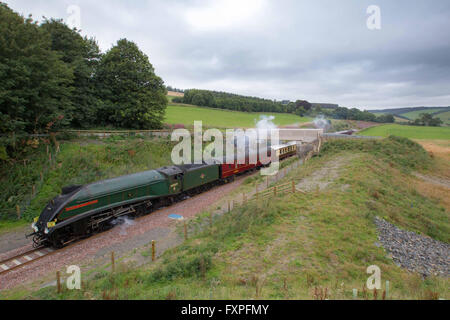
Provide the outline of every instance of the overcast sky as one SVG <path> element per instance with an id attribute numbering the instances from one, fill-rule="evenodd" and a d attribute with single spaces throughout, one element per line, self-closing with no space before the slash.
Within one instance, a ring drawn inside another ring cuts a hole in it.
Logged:
<path id="1" fill-rule="evenodd" d="M 5 2 L 14 10 L 24 15 L 32 14 L 35 19 L 41 20 L 42 16 L 57 18 L 76 22 L 74 11 L 68 12 L 71 5 L 79 6 L 82 34 L 95 37 L 103 51 L 107 51 L 120 37 L 132 40 L 148 55 L 158 74 L 169 85 L 184 89 L 191 88 L 210 89 L 280 100 L 305 99 L 312 102 L 338 103 L 342 106 L 372 109 L 418 106 L 450 106 L 450 0 L 421 1 L 385 0 L 313 0 L 309 1 L 299 0 L 188 0 L 184 1 L 166 0 L 88 0 L 17 0 Z M 367 25 L 368 18 L 374 16 L 366 12 L 370 5 L 379 6 L 381 15 L 381 29 L 370 30 Z"/>

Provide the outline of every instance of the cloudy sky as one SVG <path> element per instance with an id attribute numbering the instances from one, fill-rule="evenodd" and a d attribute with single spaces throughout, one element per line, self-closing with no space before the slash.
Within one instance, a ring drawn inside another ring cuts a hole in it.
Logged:
<path id="1" fill-rule="evenodd" d="M 5 2 L 14 10 L 24 15 L 32 14 L 35 19 L 46 17 L 62 18 L 70 23 L 81 24 L 82 34 L 95 37 L 103 51 L 107 50 L 120 38 L 132 39 L 148 55 L 158 74 L 169 85 L 184 89 L 191 88 L 211 89 L 274 99 L 305 99 L 312 102 L 338 103 L 343 106 L 365 109 L 418 106 L 450 106 L 450 0 L 421 1 L 391 0 L 281 0 L 277 1 L 261 0 L 135 0 L 131 1 L 119 0 L 15 0 Z M 379 7 L 381 20 L 374 19 L 373 11 L 366 12 L 371 4 Z M 379 21 L 381 29 L 368 29 L 368 18 L 372 27 Z M 76 19 L 78 8 L 80 20 Z"/>

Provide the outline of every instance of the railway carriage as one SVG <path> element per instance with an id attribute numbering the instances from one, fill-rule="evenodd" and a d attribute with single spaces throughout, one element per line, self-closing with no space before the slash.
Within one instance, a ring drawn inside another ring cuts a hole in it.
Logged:
<path id="1" fill-rule="evenodd" d="M 297 147 L 296 143 L 288 143 L 290 144 L 286 144 L 277 146 L 272 146 L 272 150 L 275 152 L 277 157 L 281 160 L 282 160 L 295 155 L 297 154 Z"/>

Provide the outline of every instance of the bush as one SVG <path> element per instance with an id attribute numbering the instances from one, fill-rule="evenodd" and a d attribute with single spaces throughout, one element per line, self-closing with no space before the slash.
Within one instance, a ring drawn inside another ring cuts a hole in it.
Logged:
<path id="1" fill-rule="evenodd" d="M 351 151 L 361 151 L 373 154 L 383 159 L 399 166 L 402 170 L 425 169 L 431 164 L 431 157 L 421 145 L 409 139 L 395 136 L 391 136 L 382 140 L 359 140 L 347 139 L 330 141 L 325 144 L 322 149 L 322 154 L 328 153 L 339 152 L 344 150 Z"/>

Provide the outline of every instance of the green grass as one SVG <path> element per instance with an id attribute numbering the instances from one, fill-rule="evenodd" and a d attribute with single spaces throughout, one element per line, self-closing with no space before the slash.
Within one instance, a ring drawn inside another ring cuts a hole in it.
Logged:
<path id="1" fill-rule="evenodd" d="M 375 244 L 378 242 L 374 216 L 380 216 L 402 228 L 424 234 L 439 240 L 448 242 L 450 233 L 449 214 L 438 203 L 417 193 L 409 182 L 410 177 L 408 173 L 409 169 L 425 170 L 433 161 L 419 145 L 406 139 L 392 137 L 381 141 L 334 141 L 326 143 L 320 156 L 291 172 L 289 178 L 300 179 L 314 173 L 339 157 L 345 157 L 347 161 L 330 189 L 319 192 L 280 195 L 266 202 L 238 207 L 229 214 L 216 218 L 212 230 L 208 228 L 195 235 L 181 245 L 165 252 L 157 262 L 138 268 L 123 264 L 114 275 L 101 269 L 94 278 L 86 281 L 83 290 L 56 294 L 53 286 L 31 293 L 18 290 L 0 293 L 3 298 L 73 299 L 312 299 L 315 288 L 327 288 L 331 299 L 351 299 L 353 287 L 359 289 L 360 294 L 367 279 L 366 268 L 370 265 L 378 265 L 381 269 L 382 283 L 390 280 L 390 299 L 424 299 L 436 293 L 443 298 L 449 299 L 449 279 L 430 276 L 424 280 L 420 275 L 408 272 L 398 267 L 383 249 Z M 391 154 L 396 148 L 401 156 Z M 367 296 L 372 299 L 371 291 Z"/>
<path id="2" fill-rule="evenodd" d="M 432 127 L 412 126 L 392 124 L 386 125 L 378 126 L 366 129 L 359 133 L 360 135 L 369 136 L 374 136 L 387 137 L 391 135 L 409 138 L 412 139 L 427 139 L 446 140 L 450 140 L 450 127 Z"/>
<path id="3" fill-rule="evenodd" d="M 420 117 L 420 115 L 424 113 L 433 114 L 433 113 L 441 111 L 443 109 L 436 109 L 430 108 L 430 109 L 414 111 L 406 113 L 400 114 L 402 116 L 406 117 L 411 120 L 414 120 Z"/>
<path id="4" fill-rule="evenodd" d="M 307 122 L 312 120 L 310 118 L 302 117 L 293 114 L 271 113 L 250 113 L 224 110 L 183 105 L 169 105 L 166 111 L 166 117 L 165 122 L 171 124 L 183 124 L 187 126 L 193 126 L 194 121 L 203 121 L 203 126 L 224 128 L 245 127 L 254 127 L 256 122 L 259 121 L 262 115 L 275 117 L 274 123 L 277 125 L 288 125 Z"/>

